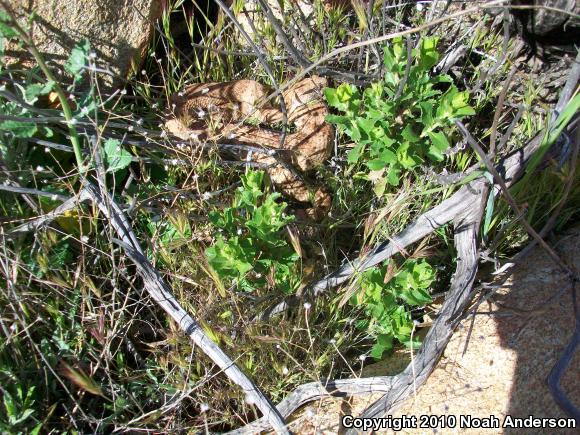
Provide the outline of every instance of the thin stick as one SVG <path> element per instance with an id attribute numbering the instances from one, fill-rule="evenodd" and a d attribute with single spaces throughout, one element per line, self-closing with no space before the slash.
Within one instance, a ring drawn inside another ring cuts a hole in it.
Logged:
<path id="1" fill-rule="evenodd" d="M 124 214 L 107 192 L 102 192 L 88 181 L 85 188 L 88 193 L 101 212 L 109 221 L 116 234 L 121 239 L 116 241 L 124 250 L 127 256 L 134 262 L 141 277 L 145 288 L 154 301 L 165 311 L 206 355 L 223 370 L 230 379 L 242 388 L 248 399 L 254 403 L 277 432 L 283 434 L 289 434 L 284 420 L 275 407 L 265 395 L 207 335 L 197 321 L 193 319 L 174 297 L 170 289 L 161 276 L 153 267 L 146 257 Z"/>

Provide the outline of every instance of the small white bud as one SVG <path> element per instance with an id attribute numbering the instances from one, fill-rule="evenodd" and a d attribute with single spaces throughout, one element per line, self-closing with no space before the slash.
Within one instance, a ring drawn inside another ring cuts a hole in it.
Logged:
<path id="1" fill-rule="evenodd" d="M 303 305 L 305 310 L 309 310 L 311 307 L 311 303 L 307 302 L 306 301 Z"/>
<path id="2" fill-rule="evenodd" d="M 367 356 L 363 354 L 359 356 L 359 360 L 361 361 L 365 361 L 367 357 Z"/>
<path id="3" fill-rule="evenodd" d="M 289 372 L 289 371 L 287 367 L 284 367 L 282 371 L 283 375 L 287 375 Z"/>
<path id="4" fill-rule="evenodd" d="M 45 168 L 44 167 L 39 165 L 39 166 L 36 167 L 36 171 L 41 172 L 45 170 Z"/>
<path id="5" fill-rule="evenodd" d="M 202 198 L 205 200 L 209 200 L 211 198 L 211 194 L 209 192 L 205 192 L 202 194 Z"/>
<path id="6" fill-rule="evenodd" d="M 245 398 L 246 403 L 250 405 L 254 405 L 255 403 L 255 399 L 251 396 L 248 393 Z"/>
<path id="7" fill-rule="evenodd" d="M 146 71 L 145 70 L 141 70 L 141 74 L 144 75 L 146 75 Z"/>
<path id="8" fill-rule="evenodd" d="M 207 412 L 209 409 L 209 405 L 205 403 L 202 403 L 200 406 L 200 412 L 203 413 Z"/>
<path id="9" fill-rule="evenodd" d="M 44 149 L 45 153 L 49 153 L 50 152 L 50 148 L 49 147 L 45 147 Z"/>
<path id="10" fill-rule="evenodd" d="M 89 237 L 85 235 L 84 234 L 81 238 L 81 241 L 84 243 L 88 243 L 89 239 Z"/>
<path id="11" fill-rule="evenodd" d="M 125 95 L 127 94 L 127 90 L 125 89 L 123 89 L 120 91 L 121 95 Z"/>
<path id="12" fill-rule="evenodd" d="M 205 88 L 200 91 L 202 92 L 200 93 L 205 94 L 209 92 L 209 88 Z"/>

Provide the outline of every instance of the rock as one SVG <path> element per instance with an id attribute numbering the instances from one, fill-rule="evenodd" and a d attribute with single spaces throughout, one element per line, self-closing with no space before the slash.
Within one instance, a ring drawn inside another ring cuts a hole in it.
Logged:
<path id="1" fill-rule="evenodd" d="M 137 67 L 153 33 L 153 23 L 160 16 L 162 9 L 162 0 L 71 0 L 62 2 L 53 0 L 12 0 L 11 4 L 14 11 L 19 17 L 21 24 L 25 26 L 31 13 L 35 11 L 36 17 L 32 25 L 31 32 L 34 42 L 47 59 L 61 65 L 65 62 L 74 46 L 83 39 L 88 39 L 97 55 L 97 64 L 106 68 L 121 77 L 126 77 L 133 67 Z M 28 54 L 14 44 L 6 48 L 8 54 L 21 60 L 28 58 Z M 110 84 L 117 82 L 110 77 L 104 77 L 105 82 Z"/>
<path id="2" fill-rule="evenodd" d="M 522 26 L 529 34 L 539 36 L 545 35 L 556 30 L 562 30 L 569 27 L 578 27 L 580 23 L 579 21 L 566 12 L 576 14 L 580 13 L 580 3 L 576 0 L 517 0 L 516 4 L 537 6 L 540 8 L 516 11 L 516 15 L 520 18 Z M 541 8 L 541 6 L 549 7 L 550 9 Z M 564 11 L 560 13 L 557 9 Z"/>

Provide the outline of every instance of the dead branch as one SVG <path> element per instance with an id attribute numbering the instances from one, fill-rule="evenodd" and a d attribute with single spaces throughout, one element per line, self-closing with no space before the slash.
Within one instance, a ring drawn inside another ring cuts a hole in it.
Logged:
<path id="1" fill-rule="evenodd" d="M 364 416 L 372 416 L 401 402 L 426 380 L 435 367 L 462 315 L 463 311 L 471 299 L 471 288 L 476 275 L 479 257 L 476 244 L 478 231 L 488 188 L 483 180 L 477 180 L 472 184 L 468 199 L 472 206 L 462 211 L 454 218 L 455 236 L 458 258 L 456 271 L 452 280 L 449 294 L 437 319 L 424 340 L 424 344 L 413 362 L 400 375 L 329 381 L 325 383 L 317 382 L 306 384 L 299 387 L 278 405 L 279 412 L 286 418 L 305 403 L 331 396 L 338 397 L 385 392 L 386 394 L 367 410 Z M 268 428 L 268 421 L 260 419 L 229 434 L 242 434 L 255 433 Z"/>
<path id="2" fill-rule="evenodd" d="M 242 388 L 248 399 L 256 405 L 277 433 L 288 434 L 284 420 L 271 402 L 264 394 L 206 334 L 198 323 L 186 312 L 173 295 L 170 289 L 161 276 L 153 267 L 146 257 L 124 214 L 107 192 L 102 192 L 95 186 L 88 181 L 84 189 L 102 213 L 109 221 L 119 240 L 115 240 L 124 250 L 128 258 L 134 262 L 145 288 L 154 301 L 165 311 L 206 355 L 223 370 L 230 379 Z"/>

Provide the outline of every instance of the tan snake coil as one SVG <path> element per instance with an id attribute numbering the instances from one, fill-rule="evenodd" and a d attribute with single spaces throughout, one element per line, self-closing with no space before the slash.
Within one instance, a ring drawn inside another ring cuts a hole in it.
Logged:
<path id="1" fill-rule="evenodd" d="M 170 133 L 184 140 L 223 142 L 261 147 L 267 149 L 280 149 L 282 133 L 267 127 L 283 121 L 282 111 L 270 104 L 261 104 L 272 91 L 269 87 L 252 80 L 238 80 L 224 83 L 206 83 L 191 85 L 184 92 L 171 96 L 170 101 L 172 118 L 165 123 Z M 295 127 L 295 132 L 286 134 L 283 148 L 286 161 L 302 171 L 309 171 L 321 164 L 330 156 L 335 127 L 324 121 L 328 111 L 322 97 L 322 91 L 328 82 L 322 77 L 314 76 L 300 81 L 283 93 L 288 122 Z M 253 153 L 250 160 L 271 166 L 267 170 L 273 183 L 285 194 L 299 202 L 313 204 L 306 212 L 312 218 L 319 219 L 326 215 L 331 205 L 331 197 L 322 186 L 312 189 L 293 171 L 288 169 L 267 153 Z M 249 120 L 252 125 L 242 123 Z M 247 153 L 241 158 L 248 158 Z"/>

